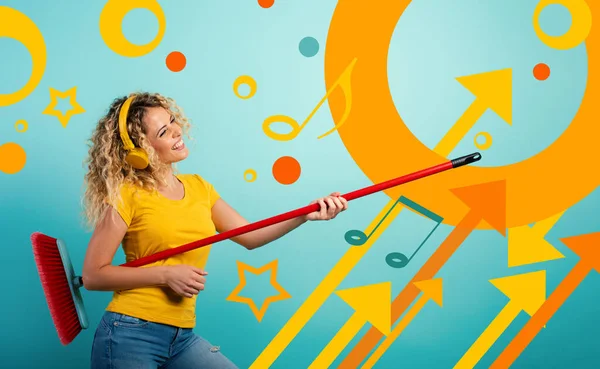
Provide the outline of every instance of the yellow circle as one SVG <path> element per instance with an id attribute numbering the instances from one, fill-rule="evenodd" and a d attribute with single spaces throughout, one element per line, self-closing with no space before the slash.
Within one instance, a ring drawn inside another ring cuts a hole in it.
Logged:
<path id="1" fill-rule="evenodd" d="M 253 169 L 247 169 L 244 173 L 244 177 L 245 181 L 249 182 L 253 182 L 256 180 L 257 176 L 257 174 L 255 170 Z M 250 175 L 252 176 L 251 179 L 248 179 L 247 176 Z"/>
<path id="2" fill-rule="evenodd" d="M 600 159 L 600 150 L 596 142 L 600 134 L 600 124 L 597 124 L 600 96 L 600 26 L 590 31 L 586 41 L 589 70 L 585 93 L 577 113 L 563 134 L 540 153 L 519 162 L 497 167 L 466 166 L 459 170 L 442 173 L 394 187 L 383 191 L 393 200 L 403 195 L 443 217 L 446 224 L 457 225 L 470 210 L 450 190 L 495 181 L 506 181 L 506 227 L 510 228 L 533 223 L 558 214 L 589 195 L 600 183 L 600 171 L 592 169 Z M 387 68 L 389 42 L 391 35 L 411 0 L 385 2 L 343 1 L 338 3 L 329 27 L 325 59 L 325 87 L 327 91 L 336 84 L 340 74 L 354 58 L 359 59 L 352 78 L 352 107 L 345 124 L 338 129 L 341 140 L 355 162 L 373 183 L 378 183 L 440 164 L 449 159 L 436 153 L 416 138 L 399 115 L 390 92 Z M 333 119 L 337 120 L 343 115 L 348 102 L 343 92 L 331 93 L 328 101 Z M 600 15 L 600 1 L 589 1 L 591 13 Z M 476 229 L 492 229 L 486 222 L 480 222 Z M 373 120 L 373 112 L 377 112 L 377 119 Z M 369 38 L 363 37 L 367 29 Z"/>
<path id="3" fill-rule="evenodd" d="M 233 90 L 236 96 L 242 99 L 248 99 L 252 97 L 256 92 L 257 88 L 257 84 L 255 80 L 250 76 L 246 75 L 242 75 L 235 79 L 233 86 Z M 238 90 L 241 84 L 247 84 L 250 88 L 250 92 L 246 95 L 241 95 Z"/>
<path id="4" fill-rule="evenodd" d="M 27 131 L 28 129 L 28 122 L 25 120 L 18 120 L 15 124 L 15 128 L 17 132 L 22 133 Z M 23 128 L 19 128 L 19 125 L 23 126 L 21 127 Z"/>
<path id="5" fill-rule="evenodd" d="M 44 75 L 47 60 L 46 45 L 42 34 L 34 22 L 24 14 L 14 9 L 4 6 L 0 6 L 0 37 L 8 37 L 20 42 L 26 47 L 32 58 L 32 70 L 28 82 L 19 90 L 15 92 L 7 94 L 0 94 L 0 106 L 6 106 L 14 104 L 22 100 L 35 90 Z"/>
<path id="6" fill-rule="evenodd" d="M 474 140 L 475 146 L 481 150 L 486 150 L 490 148 L 492 144 L 492 135 L 487 132 L 481 132 L 477 134 L 476 134 L 474 138 Z M 485 141 L 484 143 L 479 143 L 477 142 L 477 138 L 481 136 L 484 137 Z"/>
<path id="7" fill-rule="evenodd" d="M 585 0 L 540 0 L 535 9 L 533 17 L 533 26 L 537 35 L 543 43 L 552 48 L 564 50 L 575 47 L 585 41 L 591 30 L 592 26 L 592 13 L 588 5 Z M 561 5 L 568 9 L 571 15 L 572 21 L 570 29 L 564 35 L 556 36 L 547 35 L 541 28 L 539 21 L 539 17 L 543 9 L 547 6 L 553 4 Z"/>
<path id="8" fill-rule="evenodd" d="M 166 25 L 166 21 L 164 13 L 159 3 L 155 0 L 109 0 L 105 5 L 100 15 L 99 26 L 101 36 L 107 46 L 117 54 L 127 57 L 138 57 L 149 53 L 159 45 L 165 33 Z M 159 26 L 158 32 L 154 39 L 145 45 L 137 45 L 128 41 L 122 32 L 122 23 L 124 18 L 129 11 L 139 8 L 149 10 L 157 18 Z"/>

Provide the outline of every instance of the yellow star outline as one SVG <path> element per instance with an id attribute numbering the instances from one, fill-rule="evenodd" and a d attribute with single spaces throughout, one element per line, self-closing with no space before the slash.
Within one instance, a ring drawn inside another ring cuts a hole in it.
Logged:
<path id="1" fill-rule="evenodd" d="M 72 116 L 78 114 L 84 113 L 86 111 L 79 104 L 76 100 L 76 91 L 77 87 L 73 87 L 66 91 L 62 92 L 50 87 L 50 100 L 51 100 L 49 104 L 41 114 L 49 115 L 57 117 L 63 128 L 66 128 Z M 55 109 L 58 102 L 57 98 L 64 99 L 68 97 L 69 98 L 69 102 L 73 108 L 69 109 L 64 115 L 60 110 Z"/>
<path id="2" fill-rule="evenodd" d="M 248 304 L 259 322 L 261 321 L 269 305 L 274 302 L 291 298 L 291 295 L 276 281 L 278 260 L 276 259 L 259 268 L 256 268 L 237 260 L 237 266 L 240 282 L 226 299 L 228 301 Z M 245 286 L 246 282 L 245 271 L 247 271 L 257 275 L 271 269 L 270 280 L 270 284 L 278 291 L 278 295 L 268 296 L 259 310 L 252 298 L 240 296 L 238 295 Z"/>

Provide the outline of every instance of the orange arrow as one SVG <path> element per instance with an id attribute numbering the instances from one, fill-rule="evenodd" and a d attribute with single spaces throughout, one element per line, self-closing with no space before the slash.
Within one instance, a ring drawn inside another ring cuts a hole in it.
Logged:
<path id="1" fill-rule="evenodd" d="M 593 269 L 600 273 L 600 232 L 560 239 L 562 242 L 581 258 L 569 273 L 556 288 L 546 301 L 524 326 L 520 331 L 494 362 L 489 369 L 508 368 L 524 350 L 542 328 L 563 304 L 585 278 Z"/>
<path id="2" fill-rule="evenodd" d="M 401 292 L 396 297 L 392 303 L 392 321 L 396 322 L 399 318 L 418 296 L 420 292 L 419 288 L 414 284 L 419 281 L 433 279 L 436 274 L 444 265 L 482 220 L 487 222 L 502 235 L 506 236 L 505 223 L 506 208 L 505 204 L 506 194 L 505 180 L 459 188 L 451 191 L 470 208 L 468 212 Z M 340 365 L 339 368 L 356 368 L 373 349 L 382 338 L 382 333 L 374 327 L 371 327 Z"/>

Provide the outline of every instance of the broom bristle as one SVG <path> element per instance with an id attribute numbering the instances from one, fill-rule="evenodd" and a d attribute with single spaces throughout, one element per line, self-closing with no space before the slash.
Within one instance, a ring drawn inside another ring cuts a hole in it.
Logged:
<path id="1" fill-rule="evenodd" d="M 31 237 L 34 258 L 51 316 L 58 334 L 60 342 L 64 345 L 69 344 L 82 330 L 73 298 L 61 258 L 57 243 L 57 239 L 43 234 L 39 232 L 34 232 Z"/>

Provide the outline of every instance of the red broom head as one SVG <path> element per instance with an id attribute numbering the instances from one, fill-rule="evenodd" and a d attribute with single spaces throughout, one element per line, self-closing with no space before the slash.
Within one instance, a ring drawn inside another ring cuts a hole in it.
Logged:
<path id="1" fill-rule="evenodd" d="M 67 276 L 57 243 L 57 239 L 48 236 L 38 232 L 34 232 L 31 236 L 34 258 L 50 312 L 61 343 L 65 345 L 69 344 L 82 330 L 74 301 L 68 281 Z"/>

